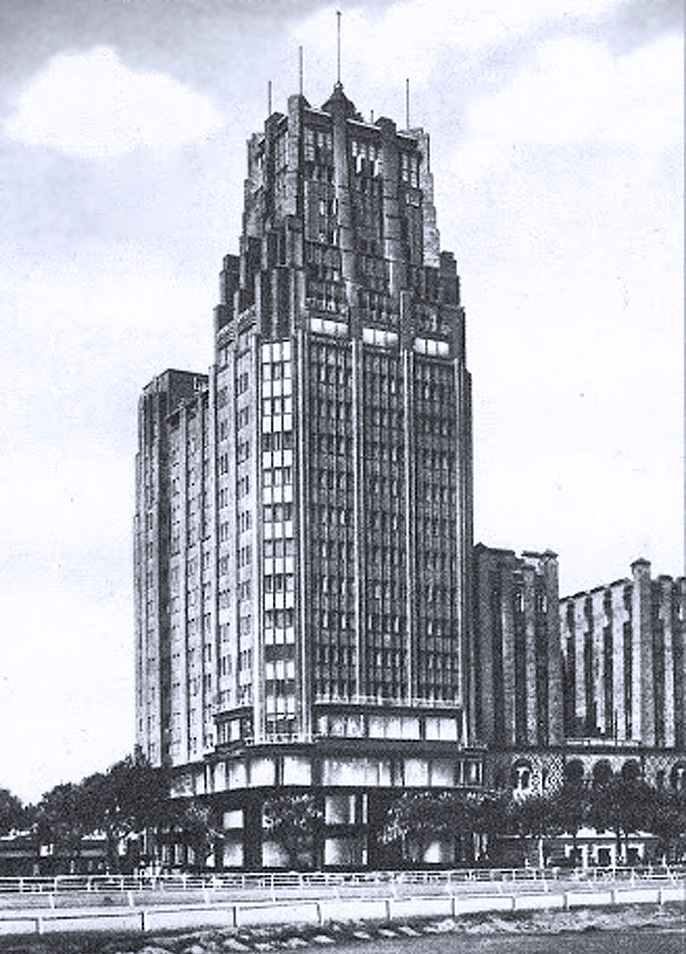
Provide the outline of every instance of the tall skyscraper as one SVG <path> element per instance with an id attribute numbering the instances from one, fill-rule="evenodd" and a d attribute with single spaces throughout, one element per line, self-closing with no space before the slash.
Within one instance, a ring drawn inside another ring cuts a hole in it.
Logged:
<path id="1" fill-rule="evenodd" d="M 272 787 L 303 788 L 321 793 L 325 818 L 338 826 L 322 847 L 324 863 L 366 861 L 365 826 L 399 788 L 445 788 L 481 782 L 480 755 L 466 748 L 472 518 L 470 379 L 465 360 L 465 326 L 454 257 L 440 250 L 427 136 L 422 129 L 401 130 L 388 118 L 365 122 L 339 84 L 318 110 L 297 94 L 250 139 L 240 254 L 225 257 L 215 318 L 215 360 L 208 376 L 167 370 L 144 390 L 140 405 L 136 529 L 137 739 L 153 763 L 171 765 L 177 791 L 213 794 L 225 808 L 225 824 L 238 830 L 226 862 L 257 864 L 254 791 Z"/>

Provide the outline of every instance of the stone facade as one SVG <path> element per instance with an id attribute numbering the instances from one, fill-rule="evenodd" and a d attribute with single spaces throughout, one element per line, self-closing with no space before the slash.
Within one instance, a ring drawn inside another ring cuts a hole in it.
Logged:
<path id="1" fill-rule="evenodd" d="M 560 625 L 565 677 L 565 731 L 569 739 L 586 737 L 637 743 L 650 747 L 684 750 L 686 740 L 686 658 L 684 654 L 684 624 L 686 609 L 686 579 L 663 576 L 652 579 L 649 561 L 637 560 L 632 565 L 632 577 L 565 598 L 560 601 Z"/>
<path id="2" fill-rule="evenodd" d="M 549 795 L 561 785 L 567 767 L 575 762 L 582 776 L 590 782 L 600 774 L 636 772 L 654 787 L 683 788 L 685 763 L 684 720 L 686 677 L 684 646 L 686 580 L 662 576 L 652 580 L 648 561 L 638 559 L 632 566 L 632 577 L 560 600 L 554 553 L 516 555 L 511 551 L 476 546 L 474 564 L 473 692 L 471 725 L 475 738 L 488 745 L 485 772 L 486 787 L 511 788 L 522 795 Z"/>
<path id="3" fill-rule="evenodd" d="M 479 741 L 498 748 L 529 746 L 556 746 L 563 740 L 562 671 L 557 607 L 559 594 L 557 558 L 550 550 L 542 554 L 527 552 L 518 557 L 513 551 L 488 548 L 480 544 L 475 547 L 474 566 L 473 666 L 471 731 Z"/>
<path id="4" fill-rule="evenodd" d="M 321 814 L 312 852 L 315 865 L 381 867 L 394 861 L 374 837 L 392 800 L 403 793 L 511 787 L 522 795 L 554 791 L 575 759 L 587 775 L 636 764 L 648 781 L 681 787 L 685 769 L 684 579 L 651 578 L 646 561 L 634 563 L 631 578 L 559 601 L 557 555 L 472 547 L 471 379 L 466 365 L 465 318 L 454 257 L 440 249 L 426 132 L 400 129 L 388 118 L 366 123 L 338 84 L 319 110 L 297 95 L 250 140 L 240 252 L 224 259 L 214 320 L 215 356 L 208 375 L 168 370 L 147 385 L 140 399 L 134 542 L 136 629 L 136 739 L 146 757 L 171 771 L 175 796 L 198 795 L 213 805 L 225 829 L 223 865 L 253 867 L 285 863 L 264 833 L 263 803 L 274 792 L 310 794 Z M 441 847 L 432 862 L 454 863 Z"/>
<path id="5" fill-rule="evenodd" d="M 465 321 L 454 257 L 440 250 L 427 136 L 422 129 L 399 130 L 389 118 L 365 123 L 338 83 L 326 104 L 315 110 L 301 95 L 289 98 L 287 113 L 273 113 L 249 143 L 241 251 L 224 259 L 215 321 L 215 360 L 208 376 L 167 371 L 145 388 L 140 407 L 136 524 L 137 742 L 154 764 L 171 766 L 176 793 L 210 797 L 228 826 L 226 864 L 262 864 L 260 799 L 270 790 L 309 791 L 320 800 L 325 824 L 318 851 L 320 863 L 366 863 L 368 817 L 377 821 L 389 799 L 407 789 L 449 789 L 482 785 L 482 749 L 468 747 L 470 576 L 472 549 L 471 385 L 465 357 Z M 342 798 L 352 806 L 343 819 L 336 807 Z"/>

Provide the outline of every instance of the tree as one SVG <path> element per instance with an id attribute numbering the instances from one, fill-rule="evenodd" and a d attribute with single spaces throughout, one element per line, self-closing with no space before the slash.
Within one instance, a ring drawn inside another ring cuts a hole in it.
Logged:
<path id="1" fill-rule="evenodd" d="M 654 792 L 641 778 L 613 775 L 605 780 L 596 782 L 590 790 L 589 813 L 589 821 L 597 831 L 614 831 L 616 840 L 616 853 L 618 859 L 622 857 L 622 837 L 626 841 L 631 833 L 639 831 L 649 831 L 653 828 Z"/>
<path id="2" fill-rule="evenodd" d="M 476 847 L 476 841 L 480 834 L 479 829 L 479 815 L 480 797 L 470 792 L 455 791 L 444 796 L 445 806 L 441 808 L 441 812 L 446 818 L 445 832 L 452 838 L 454 849 L 454 855 L 455 861 L 471 864 L 475 861 L 475 854 L 480 853 Z"/>
<path id="3" fill-rule="evenodd" d="M 300 794 L 282 793 L 269 798 L 264 802 L 263 813 L 264 827 L 273 840 L 283 849 L 287 856 L 289 866 L 294 869 L 313 866 L 313 860 L 316 828 L 321 820 L 322 814 L 311 794 L 307 793 Z"/>
<path id="4" fill-rule="evenodd" d="M 588 788 L 584 781 L 582 767 L 581 772 L 573 770 L 565 773 L 563 785 L 553 798 L 553 809 L 557 819 L 557 827 L 572 836 L 572 843 L 574 863 L 577 864 L 578 854 L 577 836 L 579 831 L 588 820 L 589 810 L 589 793 Z"/>
<path id="5" fill-rule="evenodd" d="M 181 843 L 192 850 L 195 868 L 202 870 L 205 866 L 208 858 L 214 851 L 217 842 L 223 834 L 222 829 L 216 824 L 213 812 L 210 807 L 192 798 L 189 802 L 179 803 L 172 809 L 171 822 L 173 829 L 180 837 Z"/>
<path id="6" fill-rule="evenodd" d="M 163 824 L 167 821 L 169 809 L 169 787 L 166 773 L 163 769 L 155 768 L 138 752 L 115 764 L 105 773 L 97 773 L 84 780 L 83 785 L 91 802 L 97 827 L 106 835 L 108 866 L 112 871 L 118 871 L 120 866 L 119 845 L 126 836 Z"/>
<path id="7" fill-rule="evenodd" d="M 480 858 L 484 856 L 492 859 L 495 847 L 501 837 L 507 830 L 507 821 L 510 802 L 510 795 L 503 791 L 490 791 L 476 797 L 474 826 L 479 838 L 479 844 L 478 849 Z"/>
<path id="8" fill-rule="evenodd" d="M 14 830 L 23 827 L 26 821 L 27 811 L 22 804 L 22 802 L 7 789 L 0 788 L 0 834 L 7 834 Z"/>
<path id="9" fill-rule="evenodd" d="M 395 800 L 388 810 L 386 822 L 379 836 L 383 844 L 400 843 L 404 860 L 414 864 L 421 864 L 431 843 L 450 831 L 457 814 L 449 796 L 440 794 L 423 793 L 406 793 Z"/>
<path id="10" fill-rule="evenodd" d="M 510 803 L 507 825 L 509 833 L 535 840 L 537 846 L 538 862 L 539 867 L 544 867 L 545 861 L 543 846 L 545 836 L 559 833 L 559 822 L 554 799 L 542 796 L 532 796 L 521 799 L 513 799 Z"/>
<path id="11" fill-rule="evenodd" d="M 683 853 L 686 840 L 686 792 L 663 789 L 653 793 L 653 806 L 650 831 L 658 836 L 660 849 L 664 864 L 679 861 Z"/>
<path id="12" fill-rule="evenodd" d="M 97 824 L 95 807 L 83 783 L 62 783 L 44 794 L 36 809 L 36 829 L 40 845 L 47 844 L 52 846 L 54 859 L 59 865 L 60 859 L 67 868 L 77 862 L 81 855 L 84 837 L 93 832 Z"/>

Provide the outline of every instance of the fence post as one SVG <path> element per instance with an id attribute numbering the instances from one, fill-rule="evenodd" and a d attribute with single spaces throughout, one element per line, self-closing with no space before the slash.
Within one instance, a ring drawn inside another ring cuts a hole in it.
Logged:
<path id="1" fill-rule="evenodd" d="M 147 917 L 147 913 L 144 909 L 140 911 L 141 921 L 141 932 L 145 933 L 148 929 Z"/>

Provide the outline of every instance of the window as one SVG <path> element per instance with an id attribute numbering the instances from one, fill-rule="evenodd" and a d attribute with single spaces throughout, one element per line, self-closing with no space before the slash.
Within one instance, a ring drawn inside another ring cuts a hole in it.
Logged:
<path id="1" fill-rule="evenodd" d="M 530 765 L 524 761 L 514 764 L 513 771 L 512 787 L 515 792 L 527 792 L 531 789 L 532 781 L 532 770 Z"/>

